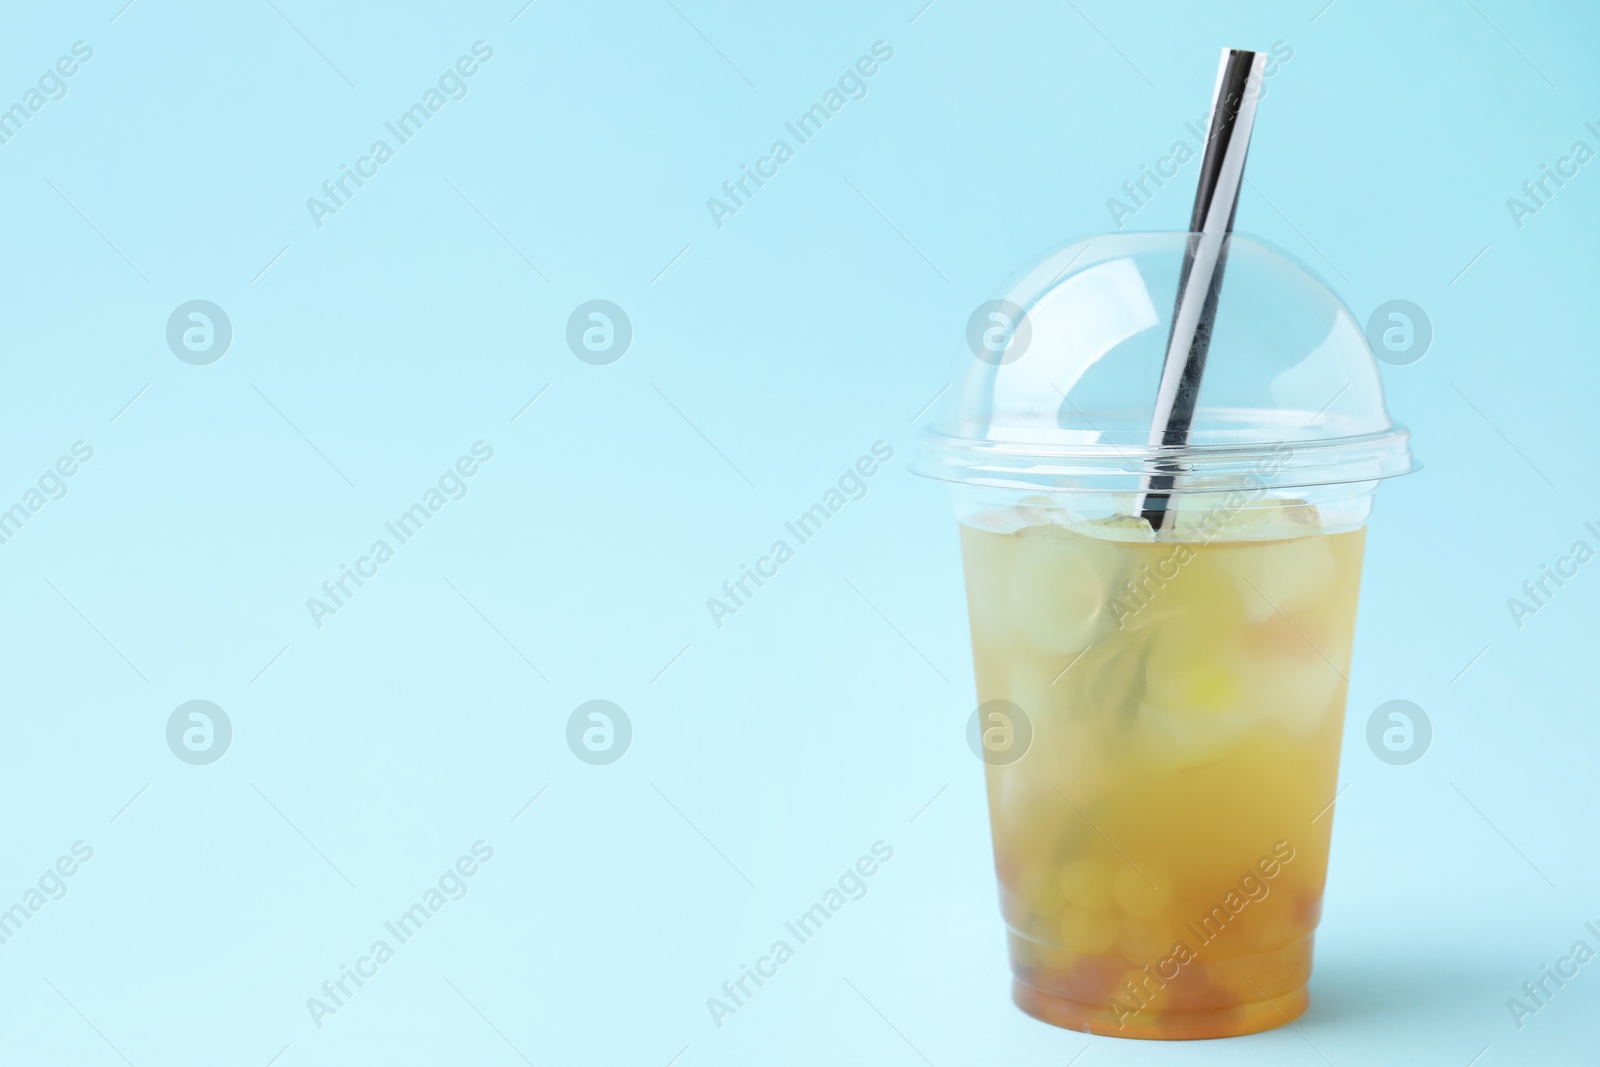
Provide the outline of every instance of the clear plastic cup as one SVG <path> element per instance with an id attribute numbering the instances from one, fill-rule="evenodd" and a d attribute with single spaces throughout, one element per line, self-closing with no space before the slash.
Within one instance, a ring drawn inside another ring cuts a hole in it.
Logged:
<path id="1" fill-rule="evenodd" d="M 1018 1006 L 1048 1023 L 1093 1033 L 1150 1038 L 1219 1038 L 1277 1027 L 1303 1013 L 1327 864 L 1365 526 L 1379 480 L 1415 469 L 1404 430 L 1389 420 L 1376 364 L 1358 323 L 1329 289 L 1278 253 L 1234 235 L 1189 442 L 1183 447 L 1151 446 L 1151 425 L 1188 234 L 1099 236 L 1053 253 L 974 315 L 947 405 L 923 442 L 916 471 L 952 484 L 960 529 L 978 693 L 970 739 L 985 761 L 995 857 Z M 1141 515 L 1142 487 L 1156 469 L 1179 472 L 1159 535 Z"/>

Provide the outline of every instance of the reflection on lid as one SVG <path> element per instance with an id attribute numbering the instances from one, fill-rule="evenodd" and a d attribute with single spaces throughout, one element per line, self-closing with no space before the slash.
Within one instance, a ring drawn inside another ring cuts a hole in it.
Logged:
<path id="1" fill-rule="evenodd" d="M 1136 264 L 1126 257 L 1093 265 L 1045 290 L 1026 311 L 1032 330 L 1028 349 L 1020 358 L 993 368 L 993 374 L 967 382 L 968 388 L 988 394 L 965 411 L 1005 412 L 1005 426 L 982 426 L 990 440 L 1004 438 L 1010 430 L 1028 426 L 1033 434 L 1043 427 L 1062 428 L 1061 440 L 1089 443 L 1099 439 L 1098 432 L 1065 429 L 1067 422 L 1085 423 L 1081 415 L 1074 419 L 1069 395 L 1086 372 L 1103 356 L 1134 335 L 1158 326 L 1161 320 Z"/>

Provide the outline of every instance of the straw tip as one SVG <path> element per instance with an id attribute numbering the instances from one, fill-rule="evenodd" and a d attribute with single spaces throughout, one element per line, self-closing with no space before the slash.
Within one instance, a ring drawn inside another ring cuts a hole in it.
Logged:
<path id="1" fill-rule="evenodd" d="M 1232 61 L 1240 61 L 1249 63 L 1253 69 L 1264 65 L 1269 54 L 1264 51 L 1223 47 L 1221 51 L 1221 62 L 1225 66 Z"/>

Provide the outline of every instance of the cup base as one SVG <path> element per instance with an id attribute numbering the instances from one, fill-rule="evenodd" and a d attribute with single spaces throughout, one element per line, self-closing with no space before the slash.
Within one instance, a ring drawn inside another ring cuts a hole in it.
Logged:
<path id="1" fill-rule="evenodd" d="M 1222 1008 L 1129 1012 L 1120 1020 L 1102 1003 L 1085 1003 L 1041 991 L 1020 980 L 1013 981 L 1013 1000 L 1021 1010 L 1039 1020 L 1061 1028 L 1103 1036 L 1163 1040 L 1211 1039 L 1247 1035 L 1286 1025 L 1302 1015 L 1310 1004 L 1305 985 L 1267 1000 Z"/>

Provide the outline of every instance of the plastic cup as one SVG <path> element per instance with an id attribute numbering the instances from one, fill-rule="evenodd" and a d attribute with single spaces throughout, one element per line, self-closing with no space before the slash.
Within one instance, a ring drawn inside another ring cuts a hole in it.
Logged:
<path id="1" fill-rule="evenodd" d="M 1356 319 L 1324 285 L 1280 254 L 1235 235 L 1189 444 L 1177 449 L 1149 445 L 1152 414 L 1188 234 L 1100 236 L 1053 253 L 976 314 L 947 406 L 925 439 L 915 469 L 954 486 L 978 689 L 968 738 L 984 759 L 996 865 L 1018 1006 L 1042 1020 L 1078 1031 L 1143 1038 L 1218 1038 L 1278 1027 L 1303 1013 L 1326 873 L 1365 528 L 1378 481 L 1414 469 L 1406 432 L 1389 421 L 1376 364 Z M 1158 536 L 1138 514 L 1141 480 L 1158 461 L 1179 472 L 1166 525 Z"/>

